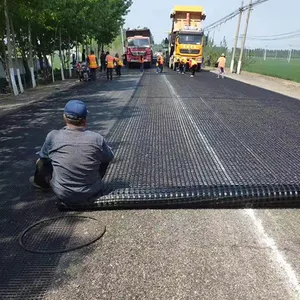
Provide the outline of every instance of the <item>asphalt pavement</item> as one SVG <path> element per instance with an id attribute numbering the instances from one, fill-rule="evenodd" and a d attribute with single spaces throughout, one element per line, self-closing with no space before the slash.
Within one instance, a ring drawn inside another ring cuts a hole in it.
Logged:
<path id="1" fill-rule="evenodd" d="M 143 76 L 138 72 L 132 71 L 111 83 L 101 79 L 95 85 L 88 83 L 54 95 L 46 101 L 36 103 L 5 116 L 0 125 L 1 156 L 0 187 L 1 203 L 0 210 L 1 222 L 0 299 L 300 299 L 300 264 L 299 237 L 300 221 L 298 209 L 177 209 L 111 210 L 79 213 L 97 218 L 108 228 L 101 240 L 83 249 L 63 254 L 47 255 L 28 253 L 19 247 L 17 237 L 26 227 L 43 218 L 64 215 L 56 210 L 53 196 L 34 191 L 27 181 L 34 167 L 35 154 L 49 130 L 62 127 L 62 112 L 65 102 L 74 97 L 86 100 L 90 112 L 89 129 L 101 131 L 107 138 L 116 152 L 116 160 L 107 173 L 106 182 L 117 189 L 151 190 L 158 187 L 162 190 L 204 185 L 288 184 L 295 185 L 299 183 L 299 127 L 300 101 L 228 79 L 216 79 L 215 75 L 204 71 L 193 78 L 166 70 L 165 74 L 156 74 L 154 70 L 146 70 Z M 61 228 L 52 233 L 62 239 L 73 240 L 72 229 Z"/>

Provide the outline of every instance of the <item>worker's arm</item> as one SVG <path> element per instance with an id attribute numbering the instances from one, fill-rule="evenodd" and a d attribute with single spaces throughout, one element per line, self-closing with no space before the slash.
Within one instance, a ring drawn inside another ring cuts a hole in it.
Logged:
<path id="1" fill-rule="evenodd" d="M 88 55 L 86 60 L 89 65 L 89 58 Z"/>
<path id="2" fill-rule="evenodd" d="M 114 157 L 114 155 L 111 149 L 107 144 L 103 137 L 101 136 L 100 135 L 99 143 L 100 143 L 99 147 L 100 151 L 100 159 L 102 163 L 108 163 L 112 161 Z"/>
<path id="3" fill-rule="evenodd" d="M 39 154 L 39 157 L 43 159 L 50 159 L 49 156 L 49 152 L 50 154 L 51 148 L 53 143 L 52 142 L 53 132 L 55 131 L 50 131 L 52 132 L 49 132 L 41 149 L 38 154 Z"/>

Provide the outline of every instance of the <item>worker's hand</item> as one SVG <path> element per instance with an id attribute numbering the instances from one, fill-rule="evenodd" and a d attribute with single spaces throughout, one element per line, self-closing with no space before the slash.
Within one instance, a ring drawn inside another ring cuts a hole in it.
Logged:
<path id="1" fill-rule="evenodd" d="M 40 158 L 38 158 L 36 162 L 37 165 L 40 160 Z"/>

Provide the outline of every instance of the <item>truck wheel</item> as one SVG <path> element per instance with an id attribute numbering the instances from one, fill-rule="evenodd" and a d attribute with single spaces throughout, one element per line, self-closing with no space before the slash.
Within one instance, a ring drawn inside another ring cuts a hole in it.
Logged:
<path id="1" fill-rule="evenodd" d="M 176 71 L 177 67 L 177 63 L 174 63 L 173 66 L 173 71 Z"/>

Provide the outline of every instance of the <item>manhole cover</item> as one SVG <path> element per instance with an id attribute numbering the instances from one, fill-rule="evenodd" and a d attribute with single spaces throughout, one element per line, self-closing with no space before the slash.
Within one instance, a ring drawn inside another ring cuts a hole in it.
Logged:
<path id="1" fill-rule="evenodd" d="M 85 216 L 62 216 L 43 220 L 42 220 L 32 225 L 23 231 L 19 238 L 19 242 L 22 248 L 33 253 L 59 253 L 71 251 L 90 245 L 101 238 L 104 234 L 107 228 L 101 224 L 97 219 Z"/>

